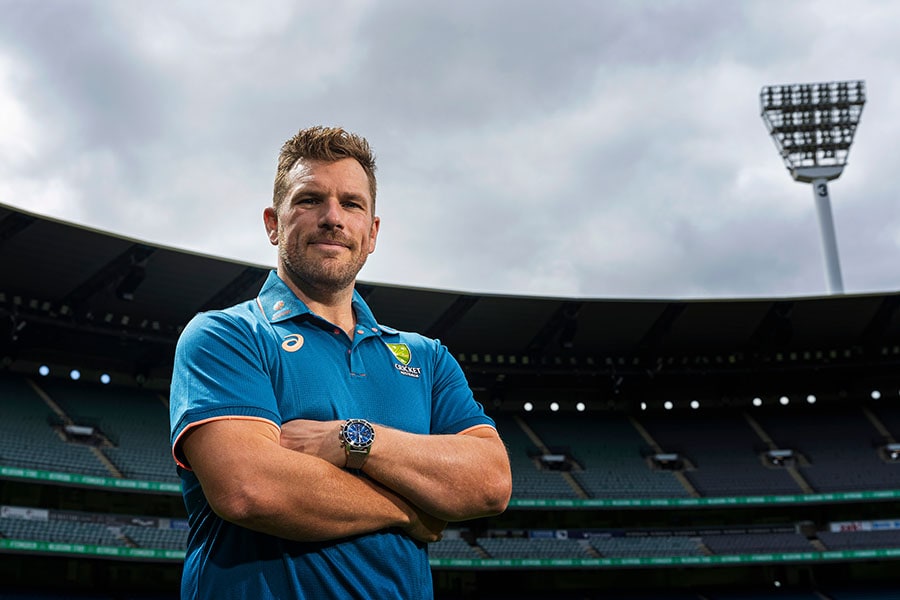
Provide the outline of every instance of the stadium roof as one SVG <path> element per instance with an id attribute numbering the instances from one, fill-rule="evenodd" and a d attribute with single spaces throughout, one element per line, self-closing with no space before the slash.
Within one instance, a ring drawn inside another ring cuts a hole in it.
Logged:
<path id="1" fill-rule="evenodd" d="M 521 365 L 526 356 L 532 366 L 563 358 L 583 364 L 636 364 L 638 359 L 657 361 L 653 365 L 685 363 L 701 355 L 710 360 L 733 360 L 735 355 L 772 357 L 794 353 L 897 353 L 900 342 L 900 293 L 794 298 L 715 300 L 655 300 L 548 298 L 490 295 L 360 283 L 358 288 L 382 323 L 401 329 L 418 331 L 441 340 L 466 363 Z M 166 373 L 180 328 L 197 312 L 227 306 L 255 296 L 271 267 L 226 260 L 160 246 L 78 226 L 0 205 L 0 314 L 9 325 L 0 342 L 3 363 L 62 361 L 77 355 L 84 364 L 136 373 Z"/>

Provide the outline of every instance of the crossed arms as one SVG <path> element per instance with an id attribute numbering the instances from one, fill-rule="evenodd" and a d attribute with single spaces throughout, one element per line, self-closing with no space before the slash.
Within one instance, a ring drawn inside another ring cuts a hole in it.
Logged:
<path id="1" fill-rule="evenodd" d="M 415 539 L 426 542 L 439 540 L 446 523 L 497 514 L 505 509 L 511 494 L 511 474 L 506 449 L 493 427 L 482 426 L 456 435 L 419 435 L 376 425 L 376 441 L 363 469 L 368 478 L 358 476 L 343 469 L 345 457 L 338 441 L 339 420 L 324 422 L 297 420 L 285 423 L 281 430 L 269 421 L 241 418 L 211 421 L 187 431 L 181 442 L 182 451 L 198 478 L 212 509 L 223 519 L 248 528 L 284 538 L 303 541 L 322 541 L 398 527 Z"/>

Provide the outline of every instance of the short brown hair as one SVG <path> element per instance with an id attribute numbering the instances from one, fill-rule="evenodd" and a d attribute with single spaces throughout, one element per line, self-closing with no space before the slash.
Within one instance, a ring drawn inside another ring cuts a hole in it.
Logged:
<path id="1" fill-rule="evenodd" d="M 361 165 L 368 179 L 372 202 L 373 214 L 376 192 L 375 157 L 366 139 L 339 127 L 314 126 L 302 130 L 284 143 L 279 154 L 277 170 L 274 186 L 273 205 L 277 208 L 287 191 L 286 177 L 298 160 L 302 159 L 332 162 L 347 158 L 353 158 Z"/>

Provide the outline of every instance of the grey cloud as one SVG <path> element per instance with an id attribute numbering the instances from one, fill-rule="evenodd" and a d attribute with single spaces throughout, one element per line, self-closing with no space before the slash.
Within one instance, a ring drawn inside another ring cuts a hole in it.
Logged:
<path id="1" fill-rule="evenodd" d="M 60 128 L 70 130 L 68 141 L 72 150 L 95 146 L 115 146 L 127 148 L 136 141 L 154 137 L 160 130 L 167 106 L 162 87 L 164 79 L 139 61 L 132 51 L 132 47 L 113 17 L 98 3 L 49 1 L 45 3 L 16 2 L 6 7 L 2 29 L 2 45 L 4 52 L 12 54 L 29 65 L 33 86 L 21 92 L 48 128 Z"/>
<path id="2" fill-rule="evenodd" d="M 29 76 L 7 91 L 29 110 L 42 154 L 0 182 L 24 191 L 49 186 L 48 163 L 67 212 L 56 216 L 166 244 L 268 264 L 274 257 L 261 232 L 259 212 L 268 203 L 278 147 L 300 127 L 316 123 L 341 124 L 370 138 L 380 159 L 379 210 L 385 218 L 378 250 L 363 273 L 365 280 L 479 291 L 615 297 L 729 296 L 815 293 L 827 288 L 810 192 L 789 180 L 758 116 L 757 94 L 762 84 L 842 76 L 870 77 L 871 99 L 850 170 L 833 188 L 835 216 L 848 290 L 900 286 L 895 261 L 900 233 L 889 177 L 896 167 L 893 81 L 897 72 L 889 5 L 828 3 L 805 21 L 809 3 L 524 1 L 458 2 L 437 6 L 402 0 L 375 3 L 137 4 L 2 1 L 5 19 L 0 24 L 0 52 L 18 62 Z"/>

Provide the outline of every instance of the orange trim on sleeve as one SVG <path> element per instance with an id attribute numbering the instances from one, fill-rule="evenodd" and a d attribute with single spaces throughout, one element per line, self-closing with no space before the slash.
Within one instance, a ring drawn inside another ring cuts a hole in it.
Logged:
<path id="1" fill-rule="evenodd" d="M 486 424 L 479 424 L 466 429 L 457 433 L 457 435 L 465 435 L 470 433 L 475 430 L 483 428 L 487 428 L 496 431 L 496 428 L 490 425 Z"/>
<path id="2" fill-rule="evenodd" d="M 187 432 L 199 426 L 213 421 L 232 420 L 245 420 L 258 421 L 271 424 L 275 426 L 280 432 L 280 427 L 271 420 L 259 417 L 247 416 L 221 416 L 219 417 L 214 417 L 198 421 L 190 424 L 181 431 L 172 446 L 172 452 L 173 458 L 178 466 L 187 470 L 192 470 L 191 468 L 179 453 L 179 443 Z"/>

